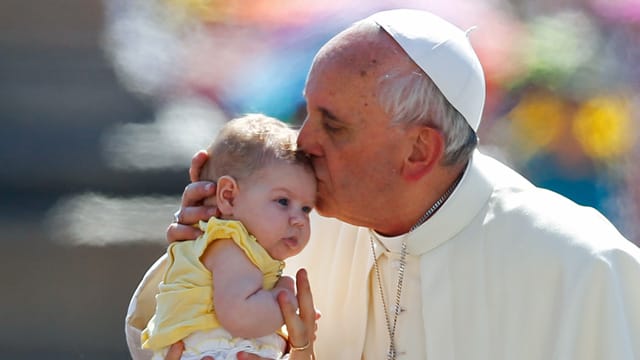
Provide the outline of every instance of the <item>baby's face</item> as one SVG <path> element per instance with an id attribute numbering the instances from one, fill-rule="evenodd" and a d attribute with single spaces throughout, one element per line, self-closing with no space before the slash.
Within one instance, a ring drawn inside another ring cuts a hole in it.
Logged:
<path id="1" fill-rule="evenodd" d="M 316 181 L 313 172 L 309 169 L 302 166 L 279 162 L 267 166 L 239 182 L 239 192 L 234 200 L 233 209 L 233 218 L 242 222 L 250 233 L 256 237 L 258 241 L 274 259 L 283 260 L 299 253 L 308 244 L 310 233 L 309 214 L 315 205 L 316 189 Z"/>

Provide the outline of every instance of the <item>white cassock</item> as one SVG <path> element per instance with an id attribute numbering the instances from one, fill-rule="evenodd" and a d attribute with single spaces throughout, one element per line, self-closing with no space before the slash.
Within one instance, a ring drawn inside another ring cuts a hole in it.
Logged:
<path id="1" fill-rule="evenodd" d="M 381 286 L 389 309 L 395 305 L 401 242 L 407 240 L 408 254 L 400 305 L 403 310 L 397 318 L 395 341 L 399 359 L 426 359 L 523 360 L 574 359 L 579 360 L 640 359 L 640 249 L 626 239 L 596 210 L 578 205 L 557 194 L 534 186 L 506 166 L 476 151 L 455 191 L 433 217 L 413 232 L 393 238 L 377 236 L 367 229 L 316 216 L 312 219 L 312 238 L 302 254 L 287 261 L 287 271 L 292 274 L 301 266 L 308 270 L 316 306 L 321 311 L 316 348 L 317 359 L 385 359 L 389 338 L 380 293 Z M 155 304 L 154 296 L 165 264 L 162 257 L 146 274 L 132 299 L 126 319 L 127 340 L 134 360 L 151 358 L 139 348 L 139 333 L 153 313 Z M 371 240 L 373 235 L 382 285 L 378 281 L 373 266 Z"/>

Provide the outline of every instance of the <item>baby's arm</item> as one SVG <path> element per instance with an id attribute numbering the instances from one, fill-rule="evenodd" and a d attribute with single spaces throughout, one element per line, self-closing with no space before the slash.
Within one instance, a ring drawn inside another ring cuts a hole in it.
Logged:
<path id="1" fill-rule="evenodd" d="M 283 325 L 284 321 L 276 299 L 278 292 L 285 290 L 281 287 L 275 287 L 272 291 L 262 290 L 263 276 L 260 270 L 250 261 L 241 248 L 236 245 L 230 238 L 213 242 L 205 252 L 201 259 L 204 264 L 213 274 L 214 302 L 216 314 L 222 326 L 234 336 L 248 338 L 256 338 L 273 333 Z"/>

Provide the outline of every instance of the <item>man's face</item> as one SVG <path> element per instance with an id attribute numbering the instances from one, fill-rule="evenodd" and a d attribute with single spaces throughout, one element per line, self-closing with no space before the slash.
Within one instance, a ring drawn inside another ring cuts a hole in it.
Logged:
<path id="1" fill-rule="evenodd" d="M 356 225 L 369 226 L 377 211 L 387 211 L 384 199 L 389 196 L 397 183 L 407 142 L 403 128 L 391 125 L 390 120 L 381 107 L 377 98 L 377 89 L 382 69 L 374 55 L 363 49 L 364 53 L 354 48 L 347 50 L 321 53 L 315 60 L 310 71 L 305 90 L 307 105 L 307 117 L 299 134 L 298 145 L 312 157 L 318 183 L 317 211 L 324 215 L 338 218 Z"/>

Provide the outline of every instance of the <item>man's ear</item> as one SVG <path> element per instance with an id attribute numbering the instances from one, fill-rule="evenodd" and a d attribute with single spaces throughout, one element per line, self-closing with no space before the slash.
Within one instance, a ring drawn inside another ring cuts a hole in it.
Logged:
<path id="1" fill-rule="evenodd" d="M 234 201 L 237 195 L 239 190 L 238 185 L 236 181 L 233 177 L 225 175 L 221 177 L 217 180 L 216 199 L 216 204 L 221 213 L 223 218 L 227 216 L 231 216 L 233 213 Z"/>
<path id="2" fill-rule="evenodd" d="M 410 181 L 418 180 L 431 171 L 435 165 L 439 163 L 444 153 L 445 143 L 444 136 L 439 130 L 432 127 L 424 126 L 417 126 L 410 130 L 410 137 L 412 144 L 404 161 L 404 165 L 402 170 L 402 174 L 404 178 Z"/>

